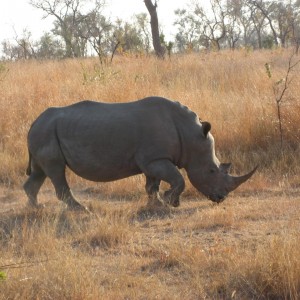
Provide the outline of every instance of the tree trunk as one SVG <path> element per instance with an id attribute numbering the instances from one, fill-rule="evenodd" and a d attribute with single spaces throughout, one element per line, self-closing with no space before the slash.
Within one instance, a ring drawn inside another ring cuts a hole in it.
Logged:
<path id="1" fill-rule="evenodd" d="M 150 15 L 151 19 L 150 24 L 151 22 L 151 29 L 152 35 L 153 45 L 156 55 L 160 58 L 164 58 L 165 50 L 165 48 L 161 45 L 159 31 L 158 19 L 156 10 L 157 6 L 156 1 L 154 6 L 151 0 L 144 0 L 144 2 Z"/>
<path id="2" fill-rule="evenodd" d="M 279 46 L 279 44 L 277 38 L 277 34 L 272 22 L 272 20 L 270 16 L 268 11 L 263 7 L 263 3 L 262 0 L 261 1 L 261 3 L 258 3 L 258 1 L 253 1 L 251 2 L 255 7 L 259 9 L 264 16 L 268 21 L 270 28 L 273 34 L 275 46 Z"/>

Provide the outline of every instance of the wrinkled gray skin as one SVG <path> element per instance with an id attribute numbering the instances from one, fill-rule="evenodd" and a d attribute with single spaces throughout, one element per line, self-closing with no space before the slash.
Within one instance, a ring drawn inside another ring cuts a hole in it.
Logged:
<path id="1" fill-rule="evenodd" d="M 178 169 L 184 168 L 192 184 L 202 193 L 214 202 L 222 202 L 229 192 L 252 176 L 256 169 L 246 175 L 239 177 L 233 177 L 228 174 L 230 164 L 220 164 L 215 155 L 213 136 L 209 132 L 211 128 L 210 124 L 206 122 L 200 122 L 198 116 L 180 103 L 157 97 L 149 97 L 135 102 L 127 103 L 101 103 L 90 101 L 83 101 L 66 107 L 50 108 L 43 112 L 32 125 L 28 135 L 29 161 L 27 172 L 30 176 L 24 186 L 30 205 L 37 206 L 37 194 L 46 177 L 50 178 L 55 188 L 57 197 L 73 209 L 82 208 L 73 196 L 66 180 L 65 173 L 66 166 L 82 178 L 98 182 L 105 182 L 112 181 L 143 173 L 146 177 L 146 191 L 149 197 L 149 203 L 154 204 L 162 201 L 175 207 L 179 206 L 179 196 L 183 192 L 185 185 L 184 179 Z M 159 187 L 161 180 L 170 184 L 170 189 L 164 193 L 161 200 L 159 193 Z"/>

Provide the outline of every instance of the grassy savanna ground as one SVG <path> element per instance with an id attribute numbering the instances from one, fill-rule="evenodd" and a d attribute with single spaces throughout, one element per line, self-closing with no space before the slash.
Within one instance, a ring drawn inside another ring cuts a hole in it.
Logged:
<path id="1" fill-rule="evenodd" d="M 113 64 L 100 71 L 95 60 L 69 60 L 54 62 L 21 62 L 7 63 L 2 67 L 9 72 L 0 78 L 0 250 L 0 271 L 4 271 L 8 278 L 0 283 L 0 298 L 7 299 L 240 299 L 298 299 L 300 295 L 300 178 L 299 174 L 300 76 L 298 67 L 291 75 L 293 79 L 282 104 L 284 147 L 281 151 L 276 108 L 272 86 L 285 76 L 290 51 L 249 52 L 242 51 L 178 56 L 164 62 L 148 57 L 116 57 Z M 20 187 L 26 178 L 25 173 L 27 162 L 26 136 L 32 121 L 47 107 L 65 105 L 84 99 L 91 99 L 109 102 L 126 102 L 150 95 L 158 95 L 178 100 L 192 109 L 203 119 L 211 122 L 218 156 L 222 161 L 233 161 L 233 173 L 243 173 L 258 163 L 260 168 L 251 181 L 240 187 L 222 205 L 214 205 L 199 194 L 188 183 L 179 208 L 145 208 L 144 180 L 141 175 L 113 183 L 97 184 L 85 181 L 72 174 L 67 174 L 75 195 L 94 213 L 86 214 L 66 211 L 63 205 L 56 200 L 52 187 L 47 181 L 40 194 L 40 201 L 47 205 L 41 212 L 25 209 L 26 198 Z M 271 63 L 271 79 L 266 75 L 265 63 Z"/>

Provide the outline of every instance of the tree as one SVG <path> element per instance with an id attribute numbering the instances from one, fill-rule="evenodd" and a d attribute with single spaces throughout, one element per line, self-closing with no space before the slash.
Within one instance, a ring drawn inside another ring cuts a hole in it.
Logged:
<path id="1" fill-rule="evenodd" d="M 179 19 L 177 19 L 175 24 L 179 26 L 179 33 L 176 38 L 178 43 L 178 41 L 185 41 L 189 43 L 189 47 L 196 48 L 204 47 L 208 49 L 212 49 L 221 50 L 221 41 L 225 38 L 226 34 L 226 20 L 227 12 L 223 8 L 220 0 L 210 0 L 211 8 L 212 13 L 208 13 L 200 4 L 196 3 L 193 8 L 189 11 L 185 10 L 178 10 L 175 12 Z"/>
<path id="2" fill-rule="evenodd" d="M 177 49 L 181 52 L 188 50 L 198 50 L 200 45 L 200 39 L 201 35 L 202 25 L 201 19 L 197 18 L 197 15 L 193 11 L 189 11 L 186 9 L 178 9 L 174 11 L 177 18 L 174 23 L 174 25 L 178 26 L 178 32 L 176 35 L 175 40 Z"/>
<path id="3" fill-rule="evenodd" d="M 31 40 L 31 33 L 24 29 L 21 37 L 16 35 L 14 44 L 10 41 L 6 40 L 2 42 L 2 53 L 4 54 L 3 58 L 8 60 L 29 59 L 56 59 L 63 58 L 64 54 L 64 49 L 62 43 L 59 39 L 55 39 L 55 37 L 49 33 L 45 33 L 39 40 L 35 41 Z"/>
<path id="4" fill-rule="evenodd" d="M 293 8 L 293 14 L 292 33 L 292 44 L 295 46 L 296 54 L 298 54 L 298 52 L 300 44 L 300 0 L 298 0 L 294 3 Z"/>
<path id="5" fill-rule="evenodd" d="M 299 36 L 299 14 L 300 4 L 299 0 L 295 1 L 290 0 L 288 1 L 273 1 L 251 0 L 247 0 L 248 5 L 252 7 L 252 11 L 256 9 L 261 12 L 261 13 L 267 21 L 273 36 L 273 41 L 276 46 L 286 47 L 293 43 L 297 47 Z"/>
<path id="6" fill-rule="evenodd" d="M 114 32 L 113 34 L 120 43 L 120 47 L 122 47 L 122 51 L 127 52 L 141 52 L 143 49 L 143 41 L 138 28 L 134 23 L 132 24 L 126 21 L 124 21 L 120 19 L 118 19 L 115 26 L 114 27 Z"/>
<path id="7" fill-rule="evenodd" d="M 233 0 L 229 0 L 226 4 L 226 24 L 224 23 L 226 27 L 226 38 L 228 42 L 230 49 L 235 49 L 237 44 L 240 40 L 240 38 L 242 34 L 242 28 L 239 23 L 239 21 L 241 18 L 242 7 L 243 5 L 241 1 Z"/>
<path id="8" fill-rule="evenodd" d="M 204 37 L 208 40 L 211 48 L 219 50 L 221 49 L 221 41 L 226 35 L 226 28 L 225 21 L 227 13 L 222 7 L 222 5 L 221 0 L 210 0 L 211 8 L 212 12 L 212 16 L 210 19 L 209 17 L 206 13 L 203 8 L 198 7 L 198 12 L 203 20 L 204 22 L 204 29 L 203 33 Z"/>
<path id="9" fill-rule="evenodd" d="M 31 32 L 26 29 L 24 29 L 21 36 L 19 36 L 15 31 L 15 35 L 14 39 L 15 43 L 11 43 L 13 42 L 7 40 L 2 42 L 2 50 L 5 59 L 15 60 L 20 59 L 27 59 L 36 58 L 36 50 L 34 46 L 34 43 L 31 38 Z"/>
<path id="10" fill-rule="evenodd" d="M 153 45 L 156 55 L 160 58 L 164 58 L 165 53 L 165 49 L 162 45 L 160 39 L 159 29 L 158 18 L 156 8 L 157 10 L 157 4 L 156 0 L 154 5 L 151 0 L 144 0 L 144 2 L 148 11 L 150 15 L 151 20 L 150 20 L 152 36 Z"/>
<path id="11" fill-rule="evenodd" d="M 143 42 L 143 47 L 147 54 L 150 52 L 150 48 L 151 48 L 150 44 L 150 40 L 151 32 L 150 34 L 148 23 L 149 25 L 149 20 L 147 14 L 145 13 L 141 13 L 136 15 L 135 14 L 136 23 L 137 29 L 138 27 L 139 34 Z"/>
<path id="12" fill-rule="evenodd" d="M 36 57 L 39 59 L 58 59 L 63 58 L 64 54 L 64 49 L 61 41 L 59 40 L 54 37 L 49 33 L 44 33 L 41 37 L 35 44 L 37 49 L 36 50 Z"/>
<path id="13" fill-rule="evenodd" d="M 109 52 L 113 52 L 112 47 L 115 48 L 117 44 L 117 41 L 113 47 L 114 39 L 112 33 L 113 29 L 113 25 L 107 17 L 102 16 L 100 12 L 95 11 L 86 18 L 84 20 L 78 29 L 78 36 L 83 40 L 84 40 L 90 44 L 97 55 L 100 61 L 101 65 L 103 64 L 103 60 Z"/>
<path id="14" fill-rule="evenodd" d="M 268 22 L 273 35 L 275 45 L 278 46 L 278 44 L 279 46 L 277 33 L 274 26 L 274 21 L 272 18 L 272 17 L 271 13 L 274 8 L 274 3 L 276 2 L 267 1 L 263 2 L 262 0 L 248 0 L 249 4 L 256 8 L 260 10 L 263 15 L 267 20 Z"/>
<path id="15" fill-rule="evenodd" d="M 239 32 L 242 37 L 243 38 L 239 41 L 245 46 L 247 46 L 251 45 L 251 40 L 255 31 L 254 25 L 252 20 L 251 17 L 251 11 L 247 5 L 246 5 L 244 0 L 231 0 L 227 2 L 227 6 L 229 11 L 229 16 L 231 16 L 236 19 L 234 21 L 236 22 L 235 26 L 239 28 Z"/>
<path id="16" fill-rule="evenodd" d="M 255 43 L 259 49 L 262 49 L 263 47 L 263 39 L 262 41 L 263 35 L 263 31 L 266 26 L 266 20 L 265 16 L 261 13 L 261 11 L 254 6 L 249 2 L 246 2 L 246 4 L 250 11 L 250 19 L 254 27 L 254 28 L 256 35 L 256 41 Z"/>
<path id="17" fill-rule="evenodd" d="M 54 33 L 62 38 L 65 44 L 65 57 L 79 57 L 84 55 L 87 40 L 81 36 L 78 31 L 83 26 L 85 20 L 89 18 L 94 14 L 100 11 L 102 6 L 104 5 L 104 0 L 30 0 L 31 5 L 47 13 L 44 17 L 52 16 L 56 18 L 55 24 Z M 85 11 L 84 7 L 89 7 L 89 9 Z M 91 5 L 87 5 L 89 1 Z"/>

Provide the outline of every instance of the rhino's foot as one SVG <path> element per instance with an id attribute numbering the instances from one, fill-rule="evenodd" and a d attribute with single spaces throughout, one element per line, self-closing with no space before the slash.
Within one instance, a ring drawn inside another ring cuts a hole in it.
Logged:
<path id="1" fill-rule="evenodd" d="M 85 212 L 90 213 L 89 209 L 86 207 L 77 202 L 76 203 L 68 204 L 67 207 L 68 210 L 72 211 Z"/>
<path id="2" fill-rule="evenodd" d="M 154 196 L 149 196 L 147 206 L 150 207 L 164 207 L 165 205 L 164 201 L 161 198 L 158 194 Z"/>
<path id="3" fill-rule="evenodd" d="M 171 205 L 174 207 L 179 207 L 180 205 L 179 198 L 178 200 L 171 202 Z"/>
<path id="4" fill-rule="evenodd" d="M 179 196 L 175 196 L 171 191 L 166 191 L 163 198 L 165 203 L 174 207 L 178 207 L 180 204 Z"/>
<path id="5" fill-rule="evenodd" d="M 174 200 L 170 199 L 167 199 L 165 202 L 169 205 L 175 207 L 179 207 L 180 205 L 179 199 Z"/>

